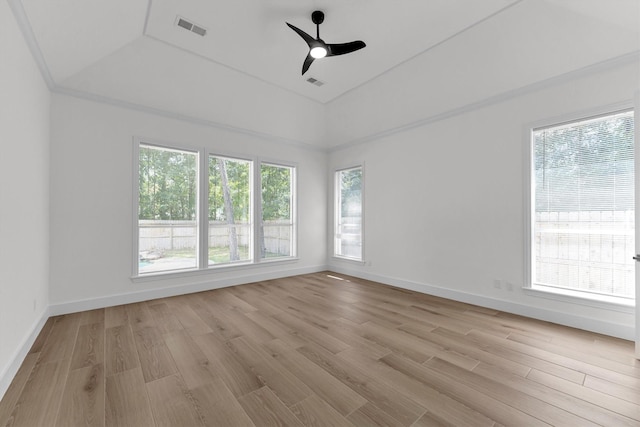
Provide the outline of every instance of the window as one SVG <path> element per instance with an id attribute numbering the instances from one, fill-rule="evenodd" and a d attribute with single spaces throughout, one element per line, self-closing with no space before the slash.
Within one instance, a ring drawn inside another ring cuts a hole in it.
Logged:
<path id="1" fill-rule="evenodd" d="M 531 227 L 531 282 L 533 288 L 557 288 L 578 291 L 583 294 L 611 296 L 630 299 L 635 297 L 634 263 L 631 257 L 635 254 L 634 157 L 634 119 L 632 110 L 532 130 Z"/>
<path id="2" fill-rule="evenodd" d="M 362 246 L 362 207 L 363 185 L 363 171 L 361 166 L 352 168 L 336 171 L 335 176 L 335 221 L 334 256 L 361 261 L 363 259 Z"/>
<path id="3" fill-rule="evenodd" d="M 295 167 L 216 155 L 203 150 L 193 150 L 155 145 L 139 142 L 137 146 L 137 244 L 134 276 L 149 274 L 213 268 L 295 257 Z M 260 212 L 259 229 L 256 229 L 256 211 Z M 254 165 L 258 165 L 259 177 L 254 177 Z"/>
<path id="4" fill-rule="evenodd" d="M 210 155 L 208 167 L 209 174 L 208 215 L 209 219 L 208 230 L 208 265 L 251 261 L 253 257 L 252 248 L 252 207 L 251 200 L 252 162 L 248 161 L 218 157 Z"/>
<path id="5" fill-rule="evenodd" d="M 295 251 L 294 244 L 295 236 L 293 202 L 294 188 L 294 168 L 286 166 L 271 164 L 261 164 L 261 202 L 262 209 L 260 257 L 266 259 L 285 257 L 290 257 Z"/>
<path id="6" fill-rule="evenodd" d="M 181 269 L 196 268 L 198 256 L 197 250 L 198 244 L 197 202 L 198 186 L 198 153 L 145 145 L 139 147 L 139 167 L 138 240 L 139 274 Z"/>

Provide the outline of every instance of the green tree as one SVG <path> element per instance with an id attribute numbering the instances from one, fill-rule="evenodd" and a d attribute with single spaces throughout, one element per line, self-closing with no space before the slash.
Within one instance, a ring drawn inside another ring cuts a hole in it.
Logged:
<path id="1" fill-rule="evenodd" d="M 284 220 L 291 221 L 292 173 L 292 168 L 284 166 L 261 164 L 261 189 L 262 219 L 260 226 L 261 244 L 260 246 L 261 258 L 267 257 L 264 226 L 264 221 L 275 221 Z"/>
<path id="2" fill-rule="evenodd" d="M 195 220 L 196 216 L 197 196 L 197 175 L 196 171 L 197 155 L 193 153 L 141 145 L 139 152 L 139 219 L 162 220 Z"/>

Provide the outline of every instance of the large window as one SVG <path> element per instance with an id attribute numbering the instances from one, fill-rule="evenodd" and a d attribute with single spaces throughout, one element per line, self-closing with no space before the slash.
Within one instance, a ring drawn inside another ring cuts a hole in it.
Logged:
<path id="1" fill-rule="evenodd" d="M 634 168 L 634 119 L 632 111 L 624 111 L 597 117 L 535 129 L 532 133 L 532 158 L 531 265 L 532 287 L 550 287 L 588 293 L 592 296 L 603 295 L 633 299 L 635 294 L 634 263 L 632 259 L 635 247 Z"/>
<path id="2" fill-rule="evenodd" d="M 345 258 L 361 261 L 363 259 L 362 246 L 362 207 L 363 185 L 363 171 L 361 166 L 347 169 L 336 171 L 335 176 L 335 211 L 334 256 Z"/>
<path id="3" fill-rule="evenodd" d="M 216 155 L 203 150 L 192 150 L 142 143 L 137 144 L 138 199 L 137 210 L 137 239 L 135 276 L 148 274 L 203 269 L 295 257 L 295 167 Z M 260 172 L 257 177 L 254 173 L 254 164 Z"/>
<path id="4" fill-rule="evenodd" d="M 198 186 L 198 153 L 188 151 L 141 145 L 139 149 L 139 161 L 138 186 L 139 190 L 138 217 L 138 241 L 139 273 L 146 273 L 170 270 L 196 268 L 198 264 L 198 206 L 197 202 Z"/>
<path id="5" fill-rule="evenodd" d="M 218 157 L 210 155 L 208 167 L 209 173 L 208 215 L 209 219 L 208 236 L 208 265 L 228 263 L 245 262 L 252 259 L 252 196 L 251 192 L 252 172 L 252 161 L 240 160 Z"/>
<path id="6" fill-rule="evenodd" d="M 295 251 L 295 236 L 293 200 L 294 190 L 294 168 L 292 167 L 265 163 L 261 165 L 261 202 L 262 211 L 260 253 L 262 259 L 285 257 L 291 256 Z"/>

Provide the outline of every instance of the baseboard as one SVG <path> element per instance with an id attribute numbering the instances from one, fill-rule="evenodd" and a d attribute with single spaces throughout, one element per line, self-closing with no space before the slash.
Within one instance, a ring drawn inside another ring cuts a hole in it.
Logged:
<path id="1" fill-rule="evenodd" d="M 9 364 L 0 375 L 0 399 L 1 401 L 23 362 L 49 317 L 49 309 L 46 307 L 32 326 L 30 331 L 14 354 Z"/>
<path id="2" fill-rule="evenodd" d="M 250 274 L 220 279 L 208 279 L 194 283 L 165 287 L 95 298 L 52 304 L 48 307 L 51 316 L 66 314 L 138 302 L 199 292 L 250 283 L 324 271 L 328 269 L 328 265 L 319 265 L 321 266 L 306 267 L 294 269 L 289 268 L 271 272 Z"/>
<path id="3" fill-rule="evenodd" d="M 513 302 L 441 287 L 368 273 L 364 273 L 360 271 L 337 265 L 330 265 L 329 270 L 335 272 L 381 283 L 400 288 L 471 304 L 532 318 L 602 334 L 633 341 L 635 337 L 634 326 L 609 322 L 604 320 L 585 317 L 563 312 L 525 305 Z"/>

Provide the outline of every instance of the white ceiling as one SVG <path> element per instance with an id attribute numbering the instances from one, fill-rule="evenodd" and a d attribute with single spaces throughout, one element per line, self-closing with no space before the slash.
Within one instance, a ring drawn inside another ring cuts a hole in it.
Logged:
<path id="1" fill-rule="evenodd" d="M 236 81 L 265 85 L 294 93 L 324 104 L 384 74 L 398 65 L 446 48 L 476 29 L 500 25 L 500 17 L 509 15 L 514 29 L 534 28 L 553 40 L 557 33 L 557 50 L 581 59 L 571 67 L 582 67 L 640 49 L 640 0 L 398 0 L 244 0 L 232 1 L 208 0 L 22 0 L 24 11 L 49 72 L 57 87 L 117 98 L 130 102 L 164 108 L 170 104 L 159 92 L 159 85 L 172 86 L 173 96 L 178 96 L 182 87 L 190 87 L 191 92 L 211 97 L 224 85 L 220 76 L 238 75 Z M 368 47 L 350 54 L 315 61 L 305 76 L 301 76 L 302 62 L 308 50 L 304 41 L 284 24 L 288 22 L 313 35 L 316 31 L 309 14 L 316 9 L 325 11 L 325 21 L 320 27 L 321 36 L 328 44 L 363 39 Z M 489 34 L 500 39 L 482 41 L 508 50 L 498 53 L 530 67 L 546 67 L 546 76 L 553 63 L 531 60 L 527 53 L 537 39 L 517 30 L 519 39 L 497 27 Z M 176 26 L 176 16 L 181 16 L 207 29 L 207 36 L 201 37 Z M 467 52 L 470 68 L 483 57 L 477 50 Z M 320 88 L 305 81 L 310 76 L 327 83 Z M 173 99 L 177 111 L 182 100 Z"/>

